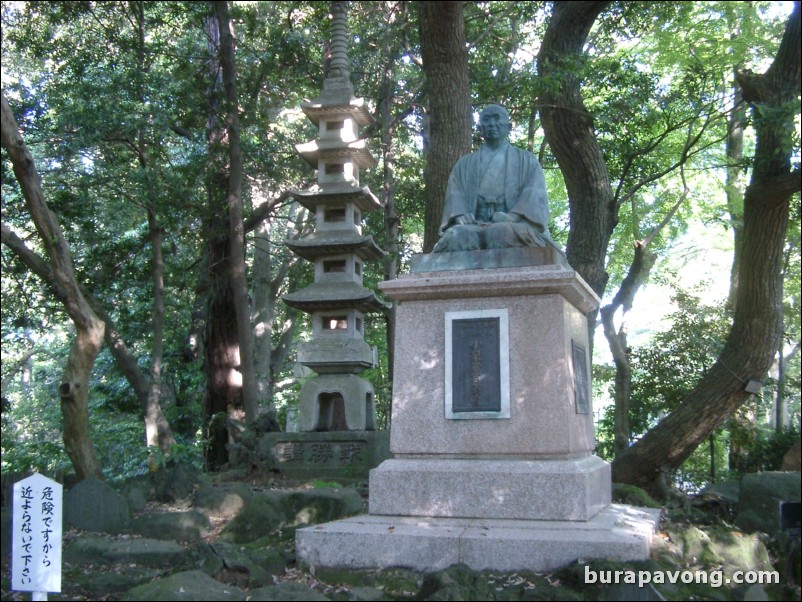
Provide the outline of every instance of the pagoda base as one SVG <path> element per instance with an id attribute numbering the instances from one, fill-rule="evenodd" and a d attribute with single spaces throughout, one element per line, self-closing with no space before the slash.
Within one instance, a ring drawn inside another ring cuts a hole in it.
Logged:
<path id="1" fill-rule="evenodd" d="M 306 381 L 302 386 L 300 394 L 300 412 L 299 429 L 303 432 L 326 431 L 375 431 L 375 407 L 374 390 L 372 384 L 366 380 L 353 374 L 320 374 Z"/>

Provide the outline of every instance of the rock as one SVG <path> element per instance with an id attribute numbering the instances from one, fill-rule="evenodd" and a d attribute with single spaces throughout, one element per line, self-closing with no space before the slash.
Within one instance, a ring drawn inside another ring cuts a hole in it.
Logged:
<path id="1" fill-rule="evenodd" d="M 349 600 L 358 602 L 379 601 L 387 600 L 386 599 L 384 592 L 379 588 L 367 586 L 359 586 L 351 589 L 349 595 Z"/>
<path id="2" fill-rule="evenodd" d="M 283 573 L 287 563 L 285 559 L 279 564 L 271 563 L 269 559 L 260 557 L 259 551 L 252 551 L 237 545 L 224 542 L 217 542 L 209 546 L 211 550 L 221 561 L 221 565 L 213 575 L 216 580 L 249 589 L 270 585 L 274 583 L 273 575 Z"/>
<path id="3" fill-rule="evenodd" d="M 767 602 L 771 599 L 763 586 L 759 584 L 753 584 L 748 587 L 744 593 L 744 602 Z"/>
<path id="4" fill-rule="evenodd" d="M 201 482 L 203 477 L 199 469 L 189 463 L 181 461 L 171 462 L 165 467 L 152 475 L 156 499 L 163 502 L 174 502 L 184 500 L 190 497 Z"/>
<path id="5" fill-rule="evenodd" d="M 195 493 L 194 506 L 200 510 L 210 518 L 228 519 L 236 516 L 253 496 L 249 488 L 243 484 L 216 487 L 206 484 L 202 484 Z"/>
<path id="6" fill-rule="evenodd" d="M 459 564 L 438 572 L 427 574 L 424 578 L 420 594 L 421 599 L 431 600 L 456 601 L 481 600 L 496 600 L 495 590 L 486 577 L 482 578 L 481 574 L 471 570 L 467 565 Z"/>
<path id="7" fill-rule="evenodd" d="M 779 501 L 800 501 L 802 482 L 799 472 L 764 472 L 744 476 L 741 483 L 739 506 L 739 512 L 735 520 L 737 526 L 749 532 L 758 531 L 773 535 L 778 533 L 780 529 Z"/>
<path id="8" fill-rule="evenodd" d="M 87 478 L 74 485 L 64 496 L 63 502 L 64 514 L 64 524 L 75 528 L 97 532 L 117 533 L 125 531 L 128 527 L 131 519 L 129 506 L 125 498 L 108 484 L 92 478 Z"/>
<path id="9" fill-rule="evenodd" d="M 82 591 L 90 595 L 88 599 L 102 600 L 107 599 L 118 599 L 119 594 L 139 585 L 147 583 L 163 575 L 163 570 L 154 568 L 142 567 L 130 564 L 119 564 L 112 569 L 100 572 L 92 572 L 81 570 L 75 570 L 65 574 L 63 579 L 69 579 L 72 586 L 78 586 Z"/>
<path id="10" fill-rule="evenodd" d="M 747 534 L 722 528 L 710 529 L 710 537 L 713 554 L 716 558 L 720 558 L 723 564 L 730 569 L 745 571 L 763 570 L 768 571 L 773 569 L 767 548 L 758 534 Z"/>
<path id="11" fill-rule="evenodd" d="M 147 537 L 164 540 L 175 540 L 189 542 L 199 541 L 208 535 L 211 530 L 211 524 L 206 515 L 196 510 L 175 512 L 155 512 L 141 514 L 131 522 L 131 531 Z"/>
<path id="12" fill-rule="evenodd" d="M 264 538 L 281 529 L 292 529 L 304 525 L 308 525 L 331 521 L 363 511 L 363 499 L 354 489 L 342 488 L 286 492 L 272 491 L 253 496 L 239 513 L 226 527 L 220 535 L 222 540 L 238 543 L 248 543 Z"/>
<path id="13" fill-rule="evenodd" d="M 276 585 L 259 588 L 251 591 L 248 596 L 248 601 L 307 601 L 311 602 L 331 600 L 331 599 L 305 585 L 300 583 L 288 582 Z"/>
<path id="14" fill-rule="evenodd" d="M 149 499 L 153 498 L 155 492 L 153 483 L 149 474 L 145 474 L 127 479 L 115 487 L 126 500 L 132 513 L 143 512 Z"/>
<path id="15" fill-rule="evenodd" d="M 719 482 L 706 486 L 702 493 L 705 498 L 710 498 L 722 500 L 728 503 L 738 503 L 740 495 L 740 481 L 734 480 Z"/>
<path id="16" fill-rule="evenodd" d="M 268 536 L 279 528 L 285 521 L 284 517 L 277 510 L 275 496 L 265 495 L 255 495 L 234 518 L 230 521 L 220 534 L 220 540 L 238 543 L 247 543 Z"/>
<path id="17" fill-rule="evenodd" d="M 75 565 L 104 563 L 109 564 L 118 563 L 133 564 L 162 569 L 165 567 L 178 568 L 185 566 L 187 561 L 185 549 L 176 542 L 134 538 L 116 539 L 110 539 L 95 535 L 86 535 L 75 539 L 64 546 L 64 562 Z"/>
<path id="18" fill-rule="evenodd" d="M 163 601 L 206 601 L 245 600 L 247 595 L 239 588 L 221 583 L 201 571 L 194 570 L 177 573 L 150 583 L 138 586 L 129 590 L 124 599 L 136 601 L 140 600 Z"/>
<path id="19" fill-rule="evenodd" d="M 614 503 L 628 504 L 641 507 L 656 508 L 662 507 L 662 505 L 656 501 L 644 490 L 636 486 L 618 483 L 614 483 L 612 494 Z"/>
<path id="20" fill-rule="evenodd" d="M 704 530 L 692 525 L 675 525 L 667 531 L 672 541 L 676 544 L 683 565 L 724 566 L 730 571 L 773 570 L 767 549 L 757 534 L 746 534 L 728 529 L 705 527 Z"/>
<path id="21" fill-rule="evenodd" d="M 311 525 L 336 520 L 350 515 L 357 514 L 363 511 L 363 499 L 354 489 L 346 488 L 339 488 L 335 489 L 318 489 L 286 493 L 280 496 L 277 504 L 280 511 L 286 516 L 288 526 Z"/>
<path id="22" fill-rule="evenodd" d="M 800 472 L 802 469 L 802 440 L 797 440 L 786 453 L 783 458 L 781 469 L 783 471 L 791 471 Z"/>
<path id="23" fill-rule="evenodd" d="M 721 558 L 716 555 L 710 536 L 699 528 L 692 525 L 681 525 L 670 528 L 668 531 L 671 540 L 679 546 L 683 564 L 691 565 L 702 564 L 715 564 L 721 562 Z"/>

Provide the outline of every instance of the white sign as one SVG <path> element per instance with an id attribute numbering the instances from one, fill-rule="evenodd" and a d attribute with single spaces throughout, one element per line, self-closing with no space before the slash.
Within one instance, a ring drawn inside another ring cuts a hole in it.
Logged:
<path id="1" fill-rule="evenodd" d="M 13 490 L 12 579 L 12 590 L 38 592 L 61 592 L 62 516 L 62 499 L 63 487 L 57 482 L 38 474 L 15 483 Z"/>

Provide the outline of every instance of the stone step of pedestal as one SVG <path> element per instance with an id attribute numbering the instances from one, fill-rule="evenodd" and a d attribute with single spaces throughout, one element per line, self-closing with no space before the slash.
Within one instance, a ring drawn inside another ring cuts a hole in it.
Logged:
<path id="1" fill-rule="evenodd" d="M 563 567 L 578 559 L 609 559 L 623 561 L 643 560 L 649 558 L 652 538 L 659 523 L 660 510 L 610 505 L 588 522 L 426 518 L 364 515 L 299 530 L 296 534 L 296 549 L 299 560 L 307 565 L 350 568 L 402 567 L 423 571 L 442 570 L 453 564 L 462 563 L 475 570 L 514 571 L 518 570 L 547 571 Z"/>
<path id="2" fill-rule="evenodd" d="M 388 460 L 372 471 L 370 477 L 370 513 L 380 515 L 421 516 L 452 518 L 479 518 L 576 521 L 587 521 L 611 503 L 611 473 L 609 464 L 594 455 L 579 458 L 542 460 L 440 459 L 430 457 L 418 459 L 397 458 Z"/>

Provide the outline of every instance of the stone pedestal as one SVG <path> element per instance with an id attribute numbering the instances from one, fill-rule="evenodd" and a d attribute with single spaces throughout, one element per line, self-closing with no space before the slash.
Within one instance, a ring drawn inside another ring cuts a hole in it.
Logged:
<path id="1" fill-rule="evenodd" d="M 389 434 L 385 431 L 341 431 L 337 432 L 272 432 L 264 434 L 259 441 L 257 450 L 258 458 L 268 463 L 271 468 L 277 469 L 285 476 L 291 478 L 340 478 L 363 479 L 368 477 L 369 471 L 391 457 L 389 450 Z"/>
<path id="2" fill-rule="evenodd" d="M 504 253 L 482 251 L 454 254 L 460 266 L 487 268 L 449 270 L 449 262 L 436 255 L 414 262 L 418 272 L 380 285 L 387 296 L 398 301 L 391 444 L 393 456 L 370 473 L 370 515 L 299 531 L 297 536 L 298 556 L 305 563 L 332 566 L 369 567 L 398 565 L 421 569 L 441 568 L 460 561 L 476 569 L 519 570 L 551 570 L 579 558 L 646 559 L 649 554 L 651 537 L 659 517 L 659 512 L 611 505 L 610 466 L 595 456 L 590 386 L 590 362 L 586 313 L 598 307 L 599 299 L 581 278 L 551 249 L 515 249 L 513 267 L 505 267 Z"/>

